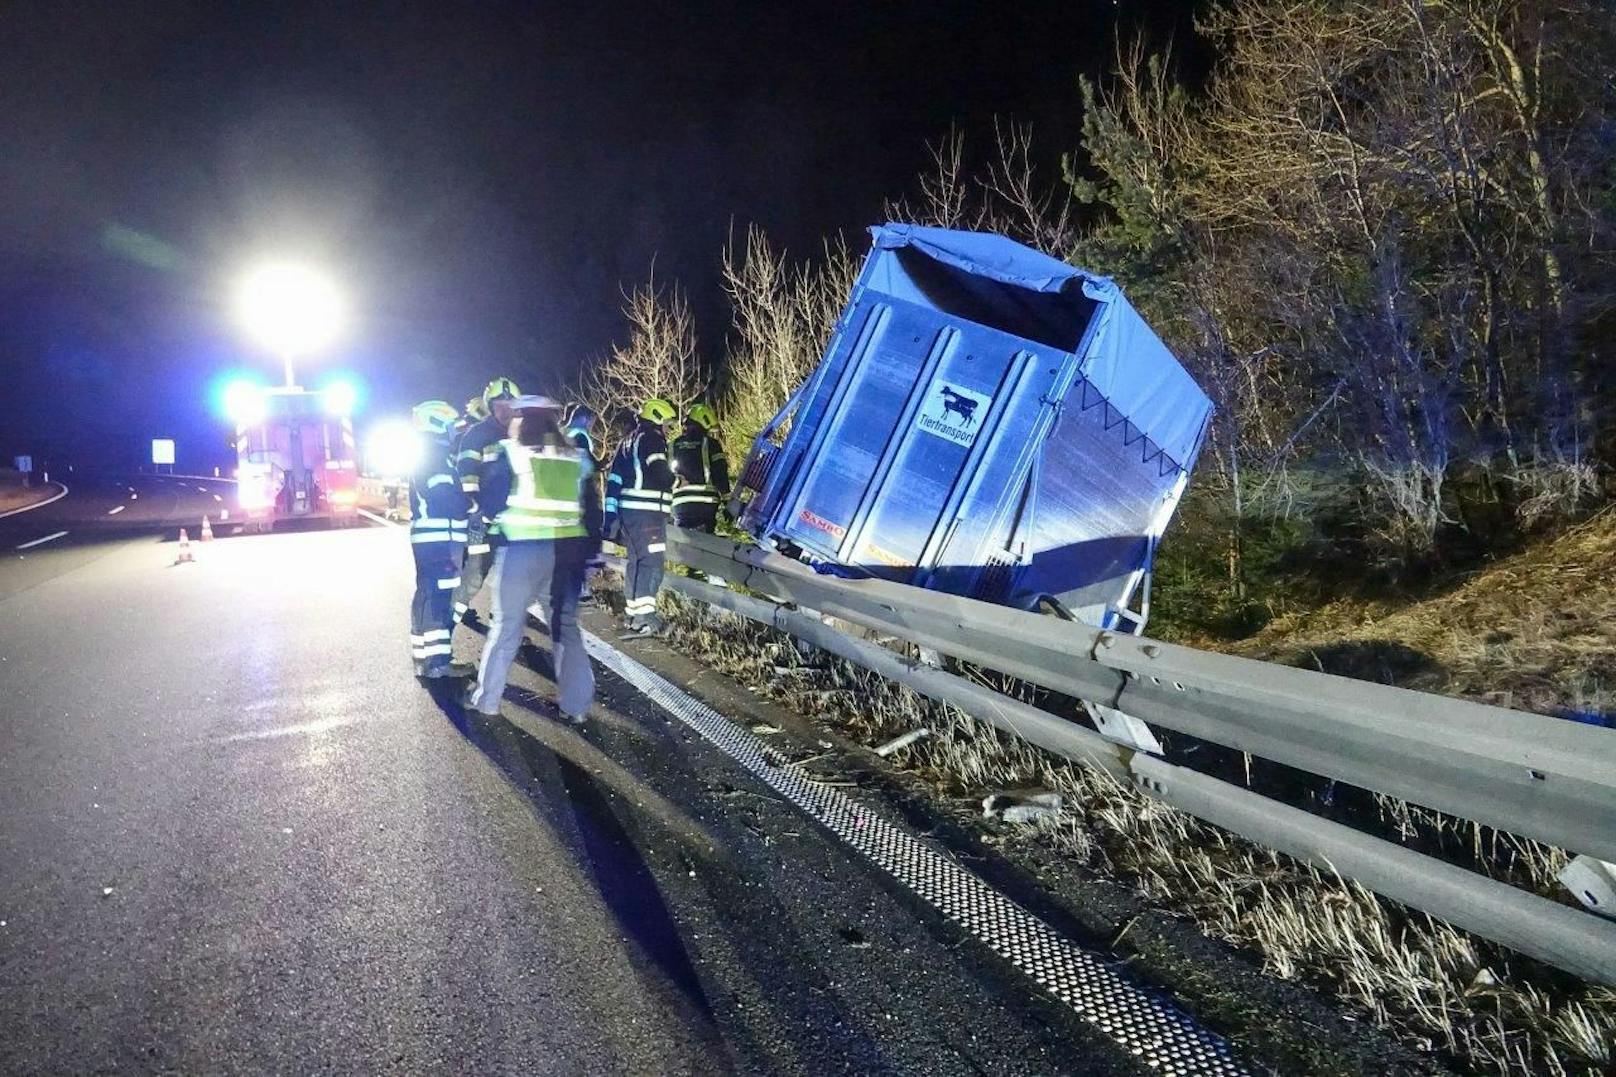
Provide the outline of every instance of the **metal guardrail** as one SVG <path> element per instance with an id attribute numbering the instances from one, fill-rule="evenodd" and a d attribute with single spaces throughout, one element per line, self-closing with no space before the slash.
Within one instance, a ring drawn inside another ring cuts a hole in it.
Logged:
<path id="1" fill-rule="evenodd" d="M 774 601 L 764 602 L 681 578 L 669 583 L 694 597 L 776 626 L 1069 758 L 1105 769 L 1157 798 L 1253 840 L 1329 868 L 1389 897 L 1591 980 L 1616 984 L 1616 924 L 1114 743 L 1087 728 L 836 632 L 817 615 L 829 615 L 1203 739 L 1604 860 L 1616 860 L 1616 735 L 1578 723 L 1180 647 L 891 582 L 830 577 L 787 557 L 718 537 L 669 528 L 669 558 L 733 581 Z M 790 611 L 775 603 L 792 603 L 811 612 Z"/>

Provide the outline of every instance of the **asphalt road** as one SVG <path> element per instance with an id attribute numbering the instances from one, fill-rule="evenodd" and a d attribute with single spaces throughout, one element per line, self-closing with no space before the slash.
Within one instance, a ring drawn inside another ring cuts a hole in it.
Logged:
<path id="1" fill-rule="evenodd" d="M 68 495 L 42 506 L 0 516 L 0 599 L 91 562 L 117 548 L 115 543 L 134 540 L 147 541 L 159 537 L 175 539 L 182 526 L 195 538 L 205 513 L 219 527 L 221 512 L 234 510 L 234 483 L 229 480 L 167 476 L 81 472 L 58 476 Z"/>
<path id="2" fill-rule="evenodd" d="M 553 721 L 541 648 L 527 651 L 500 720 L 474 720 L 412 678 L 406 641 L 411 559 L 402 532 L 383 528 L 226 538 L 197 547 L 197 564 L 175 565 L 171 531 L 213 502 L 206 483 L 152 478 L 72 482 L 68 499 L 0 523 L 7 559 L 0 586 L 0 1071 L 716 1073 L 1140 1073 L 1117 1047 L 622 682 L 604 674 L 598 715 L 582 733 Z M 16 545 L 64 528 L 70 535 L 18 552 Z M 463 630 L 456 644 L 472 657 L 482 639 Z"/>

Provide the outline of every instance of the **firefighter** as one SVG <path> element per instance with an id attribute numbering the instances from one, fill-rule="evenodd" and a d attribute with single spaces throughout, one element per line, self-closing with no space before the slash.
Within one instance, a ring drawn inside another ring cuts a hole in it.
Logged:
<path id="1" fill-rule="evenodd" d="M 480 395 L 470 398 L 466 403 L 464 413 L 454 428 L 453 443 L 458 453 L 459 440 L 469 428 L 488 417 L 489 412 Z"/>
<path id="2" fill-rule="evenodd" d="M 461 584 L 454 597 L 455 616 L 463 623 L 474 625 L 477 619 L 470 607 L 481 588 L 492 560 L 492 541 L 487 516 L 479 509 L 481 476 L 499 457 L 499 444 L 506 436 L 509 401 L 520 395 L 517 386 L 508 377 L 495 377 L 481 395 L 486 415 L 467 429 L 458 442 L 455 465 L 461 488 L 471 500 L 468 543 L 461 575 Z"/>
<path id="3" fill-rule="evenodd" d="M 591 461 L 559 427 L 560 406 L 545 396 L 522 396 L 510 403 L 514 415 L 510 437 L 498 444 L 498 454 L 483 474 L 483 509 L 498 522 L 502 541 L 495 553 L 491 578 L 492 622 L 475 686 L 466 693 L 465 704 L 486 715 L 497 715 L 510 669 L 522 643 L 528 606 L 541 602 L 553 645 L 552 657 L 561 716 L 574 725 L 583 723 L 593 698 L 594 678 L 577 619 L 577 603 L 585 565 L 598 548 L 598 538 L 590 536 L 585 521 L 598 506 Z"/>
<path id="4" fill-rule="evenodd" d="M 678 415 L 670 401 L 654 396 L 643 403 L 636 425 L 615 452 L 608 477 L 604 516 L 605 533 L 608 537 L 619 536 L 627 549 L 625 572 L 626 613 L 629 631 L 623 635 L 624 639 L 657 634 L 662 628 L 656 605 L 664 570 L 667 513 L 670 507 L 673 476 L 668 462 L 665 426 Z"/>
<path id="5" fill-rule="evenodd" d="M 681 528 L 712 533 L 716 525 L 720 507 L 729 498 L 730 488 L 727 460 L 717 436 L 717 415 L 709 405 L 697 402 L 688 409 L 683 431 L 669 448 L 669 460 L 675 479 L 671 502 L 673 522 Z"/>
<path id="6" fill-rule="evenodd" d="M 597 418 L 593 409 L 584 404 L 575 404 L 569 413 L 564 428 L 564 433 L 573 441 L 576 446 L 584 450 L 592 460 L 597 460 L 594 441 L 591 433 Z"/>
<path id="7" fill-rule="evenodd" d="M 587 454 L 594 469 L 589 480 L 596 488 L 592 514 L 586 521 L 590 533 L 596 540 L 597 551 L 603 530 L 603 523 L 600 510 L 599 475 L 603 463 L 596 455 L 595 445 L 591 432 L 596 420 L 595 411 L 586 404 L 573 404 L 562 431 L 576 446 Z M 589 579 L 600 569 L 602 564 L 597 553 L 586 567 L 585 578 L 581 586 L 580 603 L 592 604 L 594 598 Z"/>
<path id="8" fill-rule="evenodd" d="M 436 400 L 419 403 L 412 411 L 413 426 L 420 436 L 421 447 L 409 478 L 410 538 L 416 573 L 416 585 L 411 607 L 411 650 L 416 676 L 428 678 L 468 676 L 473 670 L 451 662 L 451 636 L 454 623 L 453 596 L 460 582 L 460 568 L 467 542 L 469 500 L 457 483 L 451 455 L 451 433 L 459 413 L 447 402 Z"/>

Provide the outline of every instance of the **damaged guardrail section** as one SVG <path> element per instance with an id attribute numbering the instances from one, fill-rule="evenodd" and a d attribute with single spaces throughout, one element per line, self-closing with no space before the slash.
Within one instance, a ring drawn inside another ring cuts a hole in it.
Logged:
<path id="1" fill-rule="evenodd" d="M 1155 798 L 1250 840 L 1314 863 L 1394 900 L 1597 983 L 1616 984 L 1616 922 L 1541 897 L 1112 741 L 1095 731 L 838 631 L 824 622 L 823 614 L 1007 674 L 1159 726 L 1585 855 L 1581 866 L 1616 860 L 1616 738 L 1604 730 L 1558 719 L 1166 644 L 982 602 L 873 579 L 853 580 L 823 575 L 793 559 L 718 537 L 669 528 L 669 558 L 736 582 L 762 599 L 679 576 L 668 584 L 696 599 L 778 628 L 1075 761 L 1104 769 Z"/>

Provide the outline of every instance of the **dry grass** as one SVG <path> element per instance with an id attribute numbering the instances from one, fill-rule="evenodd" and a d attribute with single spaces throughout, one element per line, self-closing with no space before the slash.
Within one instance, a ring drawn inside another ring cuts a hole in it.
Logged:
<path id="1" fill-rule="evenodd" d="M 1128 882 L 1154 903 L 1194 918 L 1205 933 L 1257 953 L 1269 973 L 1330 989 L 1355 1011 L 1420 1047 L 1447 1052 L 1479 1072 L 1594 1075 L 1616 1068 L 1616 991 L 1573 986 L 1493 946 L 1280 854 L 1253 845 L 1143 796 L 1103 774 L 1074 766 L 868 672 L 762 626 L 665 595 L 674 644 L 790 707 L 872 745 L 923 724 L 936 734 L 894 754 L 888 762 L 928 778 L 945 796 L 974 799 L 998 789 L 1039 786 L 1060 792 L 1069 807 L 1060 817 L 1034 825 L 1037 854 L 1067 857 Z M 1489 831 L 1457 832 L 1455 822 L 1385 799 L 1381 810 L 1394 826 L 1429 837 L 1431 829 L 1483 845 L 1500 839 Z M 1516 880 L 1551 887 L 1555 851 L 1523 846 L 1509 874 Z"/>
<path id="2" fill-rule="evenodd" d="M 1607 510 L 1585 523 L 1492 566 L 1436 598 L 1400 607 L 1342 602 L 1274 622 L 1252 639 L 1233 646 L 1239 653 L 1394 683 L 1544 713 L 1567 710 L 1604 712 L 1616 688 L 1616 591 L 1607 585 L 1616 570 L 1616 512 Z M 1349 660 L 1332 662 L 1360 647 L 1390 641 L 1430 660 L 1414 669 L 1355 668 Z"/>

